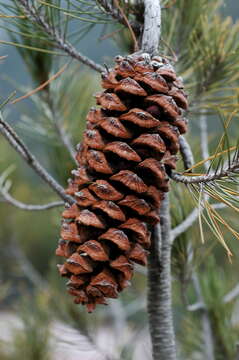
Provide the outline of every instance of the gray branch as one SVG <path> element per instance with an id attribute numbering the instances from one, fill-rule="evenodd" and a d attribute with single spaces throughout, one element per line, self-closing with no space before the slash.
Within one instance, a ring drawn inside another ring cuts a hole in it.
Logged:
<path id="1" fill-rule="evenodd" d="M 77 60 L 83 63 L 93 69 L 99 72 L 103 72 L 104 68 L 89 58 L 83 55 L 74 48 L 73 45 L 66 40 L 62 37 L 57 29 L 53 29 L 45 20 L 43 16 L 38 12 L 34 6 L 29 4 L 28 0 L 18 0 L 22 6 L 24 13 L 30 20 L 35 22 L 44 29 L 44 30 L 55 42 L 58 48 L 62 50 L 72 57 L 72 58 Z"/>
<path id="2" fill-rule="evenodd" d="M 194 208 L 190 214 L 188 215 L 186 219 L 172 230 L 172 242 L 179 236 L 188 230 L 194 223 L 197 219 L 199 215 L 199 211 L 198 208 Z M 217 203 L 219 204 L 214 204 L 212 205 L 213 209 L 222 209 L 226 207 L 226 204 L 222 203 Z"/>
<path id="3" fill-rule="evenodd" d="M 193 304 L 187 306 L 187 310 L 191 312 L 194 312 L 200 310 L 204 310 L 205 308 L 205 304 L 201 302 L 197 302 Z"/>
<path id="4" fill-rule="evenodd" d="M 173 325 L 172 304 L 171 275 L 171 223 L 169 205 L 169 198 L 167 193 L 165 198 L 162 202 L 160 210 L 160 225 L 154 228 L 151 241 L 152 241 L 151 249 L 149 257 L 148 274 L 148 307 L 149 325 L 152 343 L 153 355 L 153 360 L 177 360 L 176 351 L 174 329 Z M 152 54 L 157 54 L 159 45 L 159 41 L 161 34 L 161 5 L 159 0 L 144 0 L 145 9 L 144 16 L 144 28 L 142 40 L 142 51 Z"/>
<path id="5" fill-rule="evenodd" d="M 0 132 L 5 138 L 8 142 L 21 156 L 30 167 L 50 186 L 63 200 L 71 204 L 72 204 L 76 201 L 72 197 L 66 194 L 65 193 L 64 189 L 47 171 L 38 161 L 23 142 L 18 136 L 15 131 L 11 128 L 9 124 L 4 121 L 0 114 Z"/>
<path id="6" fill-rule="evenodd" d="M 152 245 L 149 257 L 148 276 L 148 308 L 150 331 L 152 340 L 153 354 L 153 360 L 176 360 L 175 340 L 174 333 L 172 313 L 171 284 L 171 226 L 169 208 L 169 199 L 167 194 L 160 209 L 161 227 L 160 237 L 158 233 L 154 232 L 152 238 Z M 161 242 L 161 249 L 158 247 Z"/>
<path id="7" fill-rule="evenodd" d="M 190 168 L 193 166 L 194 162 L 194 157 L 190 146 L 186 139 L 182 135 L 179 137 L 180 151 L 183 159 L 184 165 L 185 170 Z"/>
<path id="8" fill-rule="evenodd" d="M 239 296 L 239 284 L 237 284 L 229 293 L 224 296 L 223 301 L 224 303 L 228 303 L 234 300 L 235 298 Z"/>
<path id="9" fill-rule="evenodd" d="M 34 205 L 26 204 L 17 200 L 11 196 L 8 192 L 3 189 L 0 189 L 0 192 L 6 202 L 22 210 L 31 211 L 42 211 L 51 209 L 57 207 L 63 206 L 64 204 L 64 202 L 60 201 L 52 202 L 47 204 L 41 205 Z"/>
<path id="10" fill-rule="evenodd" d="M 118 21 L 120 23 L 127 26 L 127 25 L 124 18 L 120 12 L 110 1 L 106 0 L 97 0 L 97 2 L 105 11 L 108 14 L 114 19 Z"/>
<path id="11" fill-rule="evenodd" d="M 160 0 L 144 0 L 145 9 L 144 16 L 144 28 L 142 40 L 141 50 L 148 53 L 152 55 L 157 54 L 159 45 L 159 42 L 161 34 L 161 9 Z"/>
<path id="12" fill-rule="evenodd" d="M 170 174 L 171 178 L 177 182 L 180 182 L 186 184 L 194 184 L 207 183 L 224 178 L 227 178 L 234 175 L 238 175 L 239 173 L 239 163 L 238 161 L 233 164 L 227 168 L 220 171 L 216 173 L 208 174 L 200 176 L 188 176 L 173 172 Z"/>
<path id="13" fill-rule="evenodd" d="M 234 300 L 239 296 L 239 284 L 236 285 L 236 286 L 223 297 L 223 303 L 225 304 L 229 303 Z M 188 311 L 196 311 L 201 310 L 205 308 L 205 304 L 201 303 L 202 302 L 197 302 L 197 303 L 189 305 L 187 308 Z"/>

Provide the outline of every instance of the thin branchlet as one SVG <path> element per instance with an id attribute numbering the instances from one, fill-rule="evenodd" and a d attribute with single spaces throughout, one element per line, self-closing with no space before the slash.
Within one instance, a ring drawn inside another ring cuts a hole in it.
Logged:
<path id="1" fill-rule="evenodd" d="M 188 176 L 174 172 L 170 173 L 171 178 L 177 182 L 180 182 L 186 184 L 198 184 L 202 183 L 203 184 L 226 178 L 232 177 L 234 175 L 238 175 L 239 173 L 239 163 L 238 161 L 227 167 L 227 168 L 215 173 L 202 175 L 198 176 Z"/>
<path id="2" fill-rule="evenodd" d="M 66 194 L 63 187 L 56 181 L 38 161 L 12 128 L 1 116 L 0 119 L 0 132 L 5 138 L 8 142 L 21 156 L 26 162 L 45 182 L 65 201 L 72 204 L 76 201 L 72 197 Z"/>
<path id="3" fill-rule="evenodd" d="M 42 211 L 49 210 L 54 208 L 63 206 L 65 202 L 61 201 L 57 201 L 46 204 L 40 205 L 36 205 L 26 204 L 22 202 L 19 201 L 11 196 L 8 192 L 3 189 L 0 188 L 0 193 L 5 201 L 13 206 L 14 206 L 22 210 L 29 211 Z"/>
<path id="4" fill-rule="evenodd" d="M 97 2 L 105 11 L 108 14 L 114 19 L 118 21 L 120 23 L 127 26 L 127 25 L 124 18 L 120 12 L 119 9 L 114 6 L 113 2 L 111 2 L 107 0 L 97 0 Z"/>
<path id="5" fill-rule="evenodd" d="M 121 24 L 128 28 L 129 26 L 127 25 L 131 24 L 130 25 L 136 34 L 139 34 L 141 29 L 141 24 L 136 21 L 129 21 L 131 20 L 126 21 L 126 19 L 123 15 L 119 8 L 120 7 L 115 6 L 114 1 L 104 0 L 97 0 L 97 2 L 105 11 L 108 14 L 115 20 L 120 24 Z"/>
<path id="6" fill-rule="evenodd" d="M 181 153 L 184 165 L 185 170 L 190 168 L 193 166 L 194 162 L 194 157 L 192 151 L 192 150 L 189 144 L 185 138 L 185 137 L 181 135 L 179 138 L 180 149 L 180 153 Z"/>
<path id="7" fill-rule="evenodd" d="M 171 235 L 172 242 L 179 236 L 187 231 L 195 222 L 198 218 L 199 214 L 199 210 L 198 208 L 194 208 L 190 214 L 186 217 L 184 221 L 183 221 L 177 226 L 173 229 L 172 230 L 172 237 Z M 211 205 L 213 209 L 222 209 L 226 207 L 226 204 L 222 203 L 216 203 L 218 204 L 213 204 Z"/>
<path id="8" fill-rule="evenodd" d="M 44 18 L 36 8 L 26 0 L 19 0 L 20 5 L 21 4 L 23 12 L 27 16 L 29 20 L 36 22 L 54 41 L 58 48 L 62 50 L 72 57 L 72 58 L 77 60 L 90 67 L 98 72 L 103 72 L 104 68 L 89 58 L 83 55 L 75 49 L 75 47 L 61 36 L 59 31 L 51 26 Z"/>

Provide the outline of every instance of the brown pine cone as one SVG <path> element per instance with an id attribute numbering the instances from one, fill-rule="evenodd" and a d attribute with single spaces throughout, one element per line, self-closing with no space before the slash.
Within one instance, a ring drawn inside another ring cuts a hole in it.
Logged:
<path id="1" fill-rule="evenodd" d="M 116 298 L 123 289 L 128 286 L 133 274 L 134 263 L 146 265 L 148 251 L 150 247 L 150 227 L 159 221 L 159 208 L 164 195 L 169 189 L 167 173 L 176 167 L 176 154 L 179 149 L 179 135 L 186 132 L 187 126 L 182 114 L 187 108 L 187 97 L 184 92 L 182 83 L 167 60 L 157 57 L 152 58 L 147 54 L 117 58 L 115 68 L 102 74 L 102 87 L 106 90 L 96 95 L 97 107 L 90 110 L 87 117 L 87 125 L 82 143 L 79 147 L 76 158 L 80 167 L 72 172 L 73 178 L 69 180 L 69 186 L 66 192 L 75 198 L 76 204 L 67 206 L 62 215 L 63 219 L 60 242 L 55 254 L 67 258 L 64 264 L 59 266 L 60 274 L 69 278 L 67 285 L 69 293 L 75 297 L 75 303 L 85 304 L 91 313 L 97 304 L 106 304 L 107 298 Z"/>

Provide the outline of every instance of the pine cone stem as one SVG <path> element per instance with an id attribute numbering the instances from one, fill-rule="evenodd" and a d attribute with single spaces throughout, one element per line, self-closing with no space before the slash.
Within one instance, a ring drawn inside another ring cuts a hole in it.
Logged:
<path id="1" fill-rule="evenodd" d="M 161 9 L 160 0 L 144 0 L 145 10 L 144 19 L 144 30 L 142 40 L 142 45 L 141 47 L 142 51 L 148 52 L 149 54 L 153 55 L 157 54 L 158 50 L 160 37 L 161 33 Z"/>
<path id="2" fill-rule="evenodd" d="M 176 360 L 175 336 L 174 332 L 172 310 L 171 287 L 171 226 L 169 208 L 169 201 L 167 194 L 162 202 L 160 210 L 160 235 L 154 230 L 151 240 L 152 246 L 149 257 L 148 272 L 148 306 L 149 324 L 152 343 L 153 356 L 153 360 Z M 161 242 L 161 248 L 158 247 Z"/>

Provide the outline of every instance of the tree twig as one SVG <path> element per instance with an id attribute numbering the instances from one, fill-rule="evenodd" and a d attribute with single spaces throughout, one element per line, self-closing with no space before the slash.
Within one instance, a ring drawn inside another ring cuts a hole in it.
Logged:
<path id="1" fill-rule="evenodd" d="M 231 164 L 228 168 L 224 169 L 219 172 L 212 174 L 208 174 L 197 176 L 188 176 L 174 172 L 170 173 L 171 178 L 177 182 L 180 182 L 186 184 L 195 184 L 206 183 L 221 179 L 227 177 L 237 174 L 239 174 L 239 162 L 235 162 L 234 164 Z"/>
<path id="2" fill-rule="evenodd" d="M 161 36 L 161 5 L 160 0 L 144 0 L 145 9 L 144 16 L 144 27 L 142 41 L 141 50 L 146 52 L 152 55 L 157 54 L 159 45 L 159 41 Z"/>
<path id="3" fill-rule="evenodd" d="M 232 301 L 237 297 L 239 296 L 239 284 L 237 284 L 233 289 L 224 296 L 223 301 L 224 303 L 228 303 Z"/>
<path id="4" fill-rule="evenodd" d="M 112 18 L 116 20 L 120 23 L 127 26 L 126 22 L 125 24 L 125 19 L 122 15 L 118 8 L 117 8 L 110 3 L 110 1 L 106 0 L 97 0 L 97 2 Z"/>
<path id="5" fill-rule="evenodd" d="M 186 137 L 180 136 L 179 138 L 180 150 L 183 160 L 185 170 L 186 170 L 192 167 L 194 163 L 194 157 L 191 148 L 189 144 L 185 138 Z"/>
<path id="6" fill-rule="evenodd" d="M 64 204 L 64 202 L 60 201 L 52 202 L 47 204 L 41 205 L 34 205 L 26 204 L 17 200 L 11 196 L 8 192 L 3 189 L 0 188 L 0 192 L 2 196 L 5 200 L 8 203 L 22 210 L 31 211 L 42 211 L 51 209 L 57 207 L 63 206 Z"/>
<path id="7" fill-rule="evenodd" d="M 113 3 L 107 0 L 97 0 L 98 4 L 104 9 L 106 13 L 110 15 L 113 19 L 117 20 L 118 23 L 122 24 L 127 27 L 128 27 L 128 18 L 126 22 L 126 20 L 119 8 L 115 7 Z M 131 28 L 138 33 L 139 31 L 140 26 L 138 23 L 134 22 L 129 22 Z"/>
<path id="8" fill-rule="evenodd" d="M 0 113 L 0 132 L 5 138 L 8 142 L 21 156 L 30 167 L 50 186 L 63 200 L 71 204 L 72 204 L 76 201 L 72 197 L 66 194 L 65 193 L 64 189 L 47 171 L 38 161 L 26 146 L 9 124 L 4 121 Z"/>
<path id="9" fill-rule="evenodd" d="M 53 81 L 57 78 L 64 72 L 68 65 L 69 64 L 65 64 L 58 72 L 53 75 L 46 81 L 42 84 L 40 85 L 36 88 L 32 90 L 31 90 L 26 94 L 13 100 L 10 104 L 15 104 L 21 101 L 30 97 L 40 91 L 41 91 Z"/>
<path id="10" fill-rule="evenodd" d="M 190 214 L 188 215 L 186 219 L 173 229 L 172 230 L 172 242 L 179 236 L 188 230 L 194 223 L 198 218 L 199 214 L 199 212 L 198 208 L 194 208 Z M 217 203 L 219 204 L 212 204 L 212 208 L 215 209 L 222 209 L 226 207 L 226 204 L 222 203 Z"/>
<path id="11" fill-rule="evenodd" d="M 200 302 L 196 302 L 196 303 L 188 305 L 187 308 L 187 310 L 192 312 L 200 310 L 203 310 L 205 307 L 204 303 Z"/>
<path id="12" fill-rule="evenodd" d="M 93 69 L 99 72 L 103 72 L 104 68 L 89 58 L 83 55 L 74 48 L 72 44 L 65 40 L 56 29 L 54 29 L 47 23 L 42 15 L 38 12 L 34 6 L 29 4 L 27 0 L 19 0 L 19 2 L 23 8 L 24 13 L 28 18 L 28 19 L 32 20 L 42 27 L 47 34 L 54 40 L 58 48 L 62 50 L 75 59 L 83 63 Z"/>

